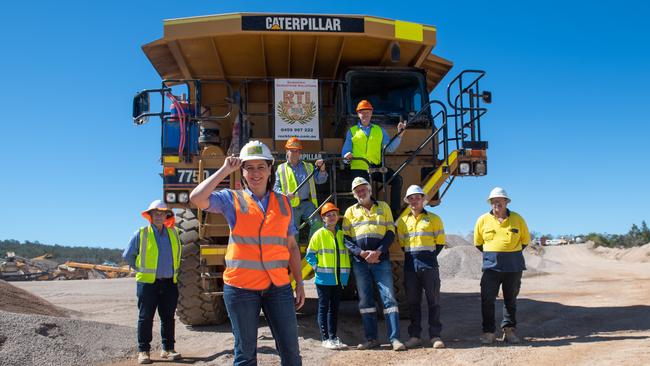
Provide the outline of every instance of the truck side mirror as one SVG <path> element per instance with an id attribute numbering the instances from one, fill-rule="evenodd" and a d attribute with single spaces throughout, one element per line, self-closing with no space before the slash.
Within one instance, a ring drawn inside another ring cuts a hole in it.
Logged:
<path id="1" fill-rule="evenodd" d="M 490 104 L 492 101 L 492 93 L 488 91 L 484 91 L 481 96 L 481 97 L 486 104 Z"/>
<path id="2" fill-rule="evenodd" d="M 150 103 L 149 92 L 145 91 L 137 93 L 133 100 L 133 111 L 132 116 L 135 124 L 140 125 L 148 122 L 149 118 L 146 114 L 148 114 L 150 110 Z"/>

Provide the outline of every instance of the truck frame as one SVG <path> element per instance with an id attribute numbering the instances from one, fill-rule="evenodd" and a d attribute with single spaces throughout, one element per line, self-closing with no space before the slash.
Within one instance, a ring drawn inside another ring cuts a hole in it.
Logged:
<path id="1" fill-rule="evenodd" d="M 278 164 L 285 160 L 283 145 L 289 137 L 282 129 L 305 135 L 303 160 L 325 159 L 330 178 L 328 183 L 317 186 L 319 205 L 332 201 L 343 211 L 355 202 L 350 193 L 349 168 L 340 156 L 345 132 L 358 121 L 354 108 L 361 98 L 369 100 L 374 106 L 373 120 L 396 138 L 396 126 L 401 120 L 407 123 L 399 148 L 390 155 L 383 151 L 381 165 L 369 167 L 369 173 L 395 171 L 371 183 L 378 199 L 388 201 L 389 183 L 399 175 L 403 178 L 402 196 L 409 184 L 422 185 L 430 206 L 438 205 L 457 176 L 481 176 L 487 173 L 487 143 L 481 136 L 481 120 L 487 110 L 483 105 L 491 102 L 491 93 L 481 89 L 479 84 L 486 73 L 480 70 L 464 70 L 451 80 L 446 90 L 446 101 L 430 100 L 430 94 L 453 67 L 451 62 L 431 53 L 436 44 L 437 29 L 433 26 L 363 15 L 330 15 L 237 13 L 165 20 L 163 37 L 143 46 L 143 51 L 162 79 L 160 88 L 140 91 L 133 99 L 133 121 L 143 125 L 153 116 L 161 119 L 161 154 L 164 201 L 176 211 L 183 248 L 179 286 L 178 316 L 187 325 L 218 324 L 228 320 L 223 300 L 223 271 L 229 228 L 223 216 L 196 210 L 189 201 L 189 194 L 194 187 L 221 167 L 226 156 L 238 153 L 240 147 L 253 138 L 270 146 Z M 391 247 L 395 292 L 404 315 L 405 296 L 402 283 L 403 253 L 395 242 Z M 288 80 L 308 84 L 317 95 L 285 94 L 285 104 L 277 103 L 280 82 Z M 234 173 L 220 184 L 220 188 L 241 189 L 240 173 Z M 303 231 L 298 241 L 303 254 L 308 243 Z M 313 274 L 303 259 L 303 277 L 308 278 Z M 152 108 L 151 95 L 161 98 L 159 108 Z M 355 288 L 351 282 L 345 296 L 353 298 Z M 295 127 L 312 116 L 310 127 Z M 405 205 L 395 216 L 409 212 Z"/>

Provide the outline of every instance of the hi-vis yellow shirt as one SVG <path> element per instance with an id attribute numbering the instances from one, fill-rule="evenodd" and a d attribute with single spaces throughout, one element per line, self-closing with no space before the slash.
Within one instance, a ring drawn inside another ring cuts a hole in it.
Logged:
<path id="1" fill-rule="evenodd" d="M 405 254 L 404 270 L 410 272 L 417 272 L 421 270 L 433 269 L 438 267 L 437 256 L 437 246 L 441 246 L 445 244 L 445 235 L 442 221 L 439 216 L 423 210 L 417 217 L 411 212 L 397 219 L 397 235 L 401 246 L 404 250 Z"/>
<path id="2" fill-rule="evenodd" d="M 476 246 L 483 245 L 483 252 L 514 252 L 521 251 L 523 245 L 527 245 L 530 241 L 530 234 L 526 222 L 520 215 L 513 211 L 509 211 L 509 216 L 503 222 L 499 222 L 497 218 L 490 213 L 484 214 L 477 220 L 474 231 L 474 242 Z"/>

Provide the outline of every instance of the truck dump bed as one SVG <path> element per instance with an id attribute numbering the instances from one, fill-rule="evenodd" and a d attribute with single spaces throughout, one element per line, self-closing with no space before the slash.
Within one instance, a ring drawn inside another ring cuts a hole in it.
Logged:
<path id="1" fill-rule="evenodd" d="M 303 78 L 336 79 L 342 71 L 349 67 L 360 66 L 387 66 L 418 67 L 427 70 L 427 87 L 430 92 L 450 70 L 453 63 L 430 53 L 436 44 L 436 28 L 432 26 L 362 15 L 277 15 L 250 13 L 239 13 L 165 20 L 164 25 L 164 37 L 143 46 L 143 50 L 162 79 L 223 79 L 233 82 L 244 79 L 257 78 Z M 395 59 L 395 45 L 399 45 L 399 60 Z"/>

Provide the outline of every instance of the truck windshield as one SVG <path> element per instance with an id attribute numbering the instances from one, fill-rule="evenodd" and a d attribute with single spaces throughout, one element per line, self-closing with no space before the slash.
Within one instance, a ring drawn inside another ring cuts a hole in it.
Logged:
<path id="1" fill-rule="evenodd" d="M 354 108 L 360 100 L 366 99 L 374 106 L 374 114 L 382 114 L 386 115 L 397 114 L 401 115 L 405 117 L 411 112 L 418 112 L 428 100 L 423 76 L 420 73 L 414 72 L 363 71 L 348 74 L 349 98 L 351 102 L 350 107 L 350 113 L 354 114 Z"/>

